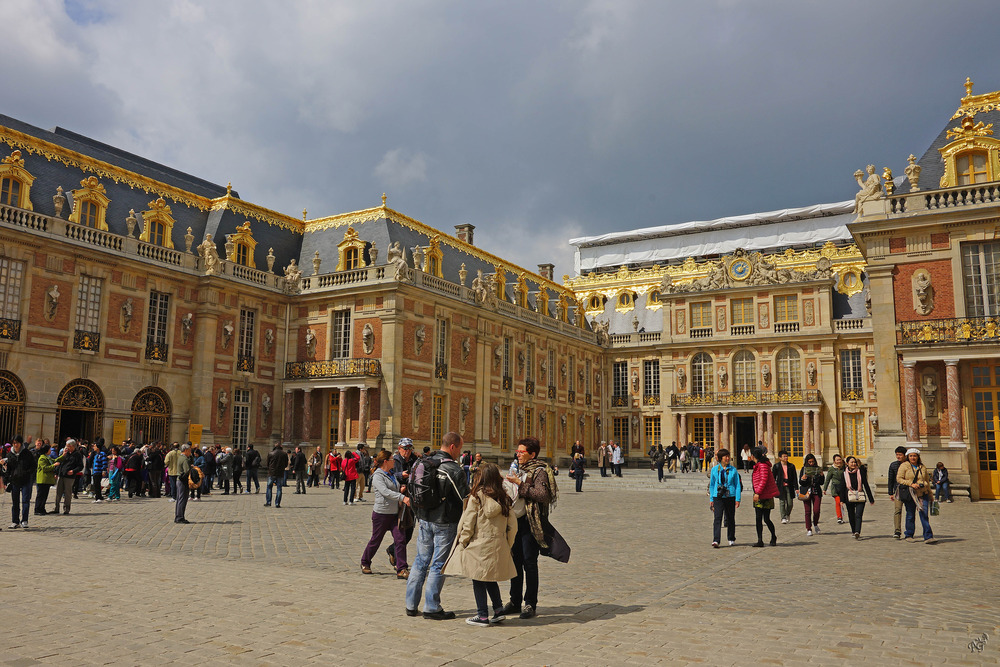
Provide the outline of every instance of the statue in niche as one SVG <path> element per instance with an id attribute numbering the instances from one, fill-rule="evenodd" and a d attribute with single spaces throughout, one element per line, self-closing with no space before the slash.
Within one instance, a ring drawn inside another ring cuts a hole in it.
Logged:
<path id="1" fill-rule="evenodd" d="M 223 423 L 224 415 L 227 409 L 229 400 L 227 392 L 223 389 L 220 389 L 218 394 L 217 405 L 218 409 L 217 411 L 218 415 L 217 420 L 219 424 Z"/>
<path id="2" fill-rule="evenodd" d="M 915 162 L 916 158 L 912 153 L 908 158 L 908 164 L 904 171 L 910 185 L 910 192 L 920 192 L 919 179 L 922 167 Z"/>
<path id="3" fill-rule="evenodd" d="M 362 332 L 362 341 L 364 353 L 368 355 L 372 354 L 374 350 L 374 330 L 370 323 L 366 323 Z"/>
<path id="4" fill-rule="evenodd" d="M 578 372 L 578 384 L 581 388 L 585 386 L 586 379 L 586 375 L 585 370 L 581 369 Z"/>
<path id="5" fill-rule="evenodd" d="M 128 333 L 130 330 L 134 309 L 133 299 L 129 296 L 122 304 L 120 318 L 120 330 L 124 333 Z"/>
<path id="6" fill-rule="evenodd" d="M 938 385 L 934 373 L 927 373 L 923 375 L 920 392 L 924 402 L 926 418 L 935 418 L 938 414 Z"/>
<path id="7" fill-rule="evenodd" d="M 560 417 L 560 422 L 561 428 L 563 433 L 565 433 L 567 425 L 567 417 L 564 413 Z"/>
<path id="8" fill-rule="evenodd" d="M 498 403 L 494 401 L 492 408 L 492 435 L 496 437 L 499 423 L 500 415 L 500 407 Z"/>
<path id="9" fill-rule="evenodd" d="M 685 392 L 686 382 L 686 371 L 684 366 L 678 367 L 676 375 L 679 388 L 681 392 Z"/>
<path id="10" fill-rule="evenodd" d="M 204 275 L 213 275 L 221 271 L 221 261 L 217 251 L 216 245 L 212 238 L 211 234 L 206 233 L 204 240 L 197 248 L 198 253 L 202 259 L 202 267 L 204 271 Z"/>
<path id="11" fill-rule="evenodd" d="M 545 384 L 547 371 L 548 367 L 547 361 L 543 359 L 540 364 L 539 368 L 540 372 L 540 379 L 543 385 Z"/>
<path id="12" fill-rule="evenodd" d="M 864 303 L 866 311 L 868 316 L 872 316 L 872 300 L 870 290 L 869 288 L 865 288 L 865 292 Z"/>
<path id="13" fill-rule="evenodd" d="M 547 422 L 547 417 L 544 411 L 539 414 L 539 422 L 540 430 L 543 431 Z"/>
<path id="14" fill-rule="evenodd" d="M 763 385 L 765 389 L 770 388 L 771 378 L 771 371 L 769 365 L 765 363 L 762 365 L 761 370 Z"/>
<path id="15" fill-rule="evenodd" d="M 415 351 L 418 356 L 421 352 L 426 338 L 426 326 L 422 324 L 416 328 L 414 336 L 415 338 Z"/>
<path id="16" fill-rule="evenodd" d="M 222 331 L 223 337 L 223 348 L 227 350 L 229 346 L 234 334 L 234 324 L 232 320 L 226 320 L 223 325 Z"/>
<path id="17" fill-rule="evenodd" d="M 639 376 L 637 371 L 633 368 L 631 375 L 631 381 L 632 393 L 637 394 L 639 390 Z"/>
<path id="18" fill-rule="evenodd" d="M 502 360 L 502 354 L 501 349 L 499 345 L 495 346 L 493 351 L 494 363 L 494 369 L 498 369 Z"/>
<path id="19" fill-rule="evenodd" d="M 269 418 L 272 406 L 271 397 L 267 394 L 263 394 L 261 401 L 261 413 L 266 423 Z"/>
<path id="20" fill-rule="evenodd" d="M 265 343 L 265 350 L 267 354 L 271 354 L 273 351 L 275 340 L 274 329 L 269 327 L 265 331 L 264 339 Z"/>
<path id="21" fill-rule="evenodd" d="M 872 412 L 869 416 L 869 421 L 872 427 L 873 431 L 878 432 L 878 415 L 876 412 Z"/>
<path id="22" fill-rule="evenodd" d="M 524 424 L 524 418 L 525 416 L 523 407 L 519 406 L 516 411 L 516 432 L 515 434 L 517 438 L 521 438 L 523 434 Z"/>
<path id="23" fill-rule="evenodd" d="M 182 331 L 182 343 L 186 345 L 189 341 L 192 333 L 193 332 L 194 318 L 193 312 L 189 312 L 181 319 Z"/>
<path id="24" fill-rule="evenodd" d="M 866 166 L 867 178 L 863 179 L 864 174 L 861 170 L 857 170 L 854 174 L 855 180 L 857 181 L 860 191 L 856 194 L 854 212 L 860 214 L 863 202 L 867 201 L 880 199 L 883 197 L 881 180 L 877 174 L 874 165 L 871 164 Z"/>
<path id="25" fill-rule="evenodd" d="M 517 355 L 518 375 L 523 374 L 526 361 L 526 358 L 523 350 L 519 350 Z"/>
<path id="26" fill-rule="evenodd" d="M 914 292 L 915 310 L 918 314 L 925 315 L 929 314 L 934 308 L 934 301 L 933 297 L 934 293 L 930 275 L 926 270 L 919 270 L 914 274 L 913 285 Z"/>
<path id="27" fill-rule="evenodd" d="M 869 384 L 876 387 L 876 363 L 874 359 L 869 359 L 866 369 L 867 369 Z"/>
<path id="28" fill-rule="evenodd" d="M 816 382 L 816 378 L 817 370 L 816 366 L 814 362 L 809 362 L 807 365 L 807 381 L 809 386 L 815 386 Z"/>
<path id="29" fill-rule="evenodd" d="M 728 371 L 726 366 L 720 365 L 718 370 L 718 374 L 720 389 L 724 390 L 727 388 L 728 380 Z"/>
<path id="30" fill-rule="evenodd" d="M 307 328 L 304 341 L 305 343 L 307 357 L 311 358 L 315 358 L 317 344 L 315 331 L 311 328 Z"/>
<path id="31" fill-rule="evenodd" d="M 55 317 L 61 296 L 57 285 L 53 284 L 46 293 L 45 316 L 45 320 L 52 321 Z"/>
<path id="32" fill-rule="evenodd" d="M 601 373 L 598 371 L 594 373 L 594 382 L 597 389 L 599 390 L 601 386 Z"/>
<path id="33" fill-rule="evenodd" d="M 594 320 L 592 325 L 598 345 L 605 346 L 610 346 L 610 336 L 609 332 L 610 322 L 606 321 Z"/>
<path id="34" fill-rule="evenodd" d="M 470 410 L 470 401 L 468 397 L 463 397 L 460 401 L 460 434 L 465 432 L 466 428 L 466 420 Z"/>
<path id="35" fill-rule="evenodd" d="M 296 263 L 296 260 L 293 258 L 284 270 L 285 284 L 285 291 L 289 293 L 296 293 L 299 291 L 302 274 Z"/>
<path id="36" fill-rule="evenodd" d="M 463 363 L 467 362 L 469 357 L 471 353 L 471 343 L 470 338 L 467 336 L 462 339 L 461 346 L 461 358 Z"/>
<path id="37" fill-rule="evenodd" d="M 413 396 L 413 426 L 416 431 L 419 427 L 420 417 L 424 400 L 424 394 L 422 390 L 417 390 Z"/>
<path id="38" fill-rule="evenodd" d="M 560 375 L 563 382 L 565 383 L 568 373 L 568 369 L 567 365 L 564 361 L 560 367 Z"/>

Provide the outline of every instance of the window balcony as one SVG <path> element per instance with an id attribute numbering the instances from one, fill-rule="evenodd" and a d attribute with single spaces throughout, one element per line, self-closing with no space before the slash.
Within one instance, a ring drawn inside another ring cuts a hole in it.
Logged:
<path id="1" fill-rule="evenodd" d="M 237 370 L 242 372 L 253 373 L 255 366 L 255 357 L 249 355 L 239 354 L 237 360 Z"/>
<path id="2" fill-rule="evenodd" d="M 146 345 L 145 354 L 145 358 L 152 361 L 165 362 L 167 361 L 168 349 L 168 344 L 164 342 L 149 340 Z"/>
<path id="3" fill-rule="evenodd" d="M 75 330 L 73 342 L 73 348 L 78 350 L 91 351 L 95 352 L 99 350 L 101 336 L 100 332 L 94 332 L 79 330 Z"/>
<path id="4" fill-rule="evenodd" d="M 512 391 L 513 383 L 512 376 L 506 375 L 502 379 L 502 386 L 503 390 L 508 391 Z"/>
<path id="5" fill-rule="evenodd" d="M 671 399 L 671 407 L 730 406 L 796 405 L 818 404 L 822 401 L 818 390 L 779 390 L 777 391 L 715 392 L 707 392 L 695 394 L 672 394 Z"/>
<path id="6" fill-rule="evenodd" d="M 589 407 L 592 403 L 592 395 L 589 393 L 585 393 L 584 398 L 585 405 Z"/>
<path id="7" fill-rule="evenodd" d="M 657 394 L 644 394 L 643 399 L 643 405 L 648 406 L 655 406 L 660 405 L 660 394 L 656 393 Z"/>
<path id="8" fill-rule="evenodd" d="M 800 328 L 799 322 L 776 322 L 774 325 L 774 329 L 775 333 L 794 333 L 799 332 Z"/>
<path id="9" fill-rule="evenodd" d="M 342 358 L 323 361 L 292 362 L 286 363 L 285 380 L 291 380 L 317 378 L 381 377 L 381 368 L 379 359 L 359 358 Z"/>
<path id="10" fill-rule="evenodd" d="M 975 317 L 917 321 L 901 323 L 899 330 L 900 344 L 925 345 L 939 343 L 967 343 L 1000 342 L 1000 317 Z"/>
<path id="11" fill-rule="evenodd" d="M 613 395 L 611 401 L 611 407 L 628 407 L 628 394 L 624 395 Z"/>
<path id="12" fill-rule="evenodd" d="M 713 336 L 713 329 L 710 327 L 701 327 L 699 328 L 693 328 L 689 330 L 690 338 L 709 338 Z"/>
<path id="13" fill-rule="evenodd" d="M 569 390 L 568 393 L 568 401 L 571 403 L 575 403 L 576 399 L 576 392 L 573 390 Z"/>
<path id="14" fill-rule="evenodd" d="M 755 326 L 751 324 L 749 325 L 744 324 L 742 325 L 732 325 L 730 331 L 731 336 L 751 336 L 755 334 Z"/>
<path id="15" fill-rule="evenodd" d="M 448 365 L 444 363 L 435 363 L 435 370 L 434 377 L 440 379 L 447 379 L 448 375 Z"/>
<path id="16" fill-rule="evenodd" d="M 842 388 L 841 393 L 841 400 L 858 401 L 865 400 L 865 394 L 864 389 L 859 387 L 860 388 Z"/>
<path id="17" fill-rule="evenodd" d="M 530 380 L 525 380 L 525 395 L 534 395 L 535 391 L 535 385 L 534 381 Z"/>
<path id="18" fill-rule="evenodd" d="M 549 399 L 553 399 L 553 401 L 556 397 L 556 389 L 555 385 L 548 385 L 548 392 L 547 394 Z"/>
<path id="19" fill-rule="evenodd" d="M 9 340 L 20 340 L 21 323 L 20 319 L 12 319 L 0 318 L 0 339 Z"/>

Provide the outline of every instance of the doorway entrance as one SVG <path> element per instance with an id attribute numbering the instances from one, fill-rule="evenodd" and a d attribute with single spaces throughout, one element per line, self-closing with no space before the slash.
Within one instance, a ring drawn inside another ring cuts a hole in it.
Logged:
<path id="1" fill-rule="evenodd" d="M 57 401 L 56 422 L 56 442 L 61 445 L 69 437 L 93 441 L 102 436 L 102 421 L 104 405 L 103 394 L 97 385 L 90 380 L 78 379 L 66 385 L 60 393 Z"/>
<path id="2" fill-rule="evenodd" d="M 741 451 L 744 444 L 749 444 L 752 448 L 756 446 L 756 438 L 755 417 L 751 416 L 735 416 L 733 419 L 733 448 L 737 451 Z"/>
<path id="3" fill-rule="evenodd" d="M 978 471 L 971 474 L 978 474 L 979 492 L 980 499 L 1000 499 L 1000 471 L 998 467 L 997 437 L 1000 432 L 1000 365 L 995 366 L 975 366 L 971 367 L 975 416 L 975 427 L 978 462 Z"/>

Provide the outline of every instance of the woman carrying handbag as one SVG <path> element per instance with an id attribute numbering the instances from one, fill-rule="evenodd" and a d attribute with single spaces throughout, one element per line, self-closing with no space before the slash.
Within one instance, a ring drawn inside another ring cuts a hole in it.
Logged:
<path id="1" fill-rule="evenodd" d="M 803 501 L 805 512 L 805 520 L 807 531 L 807 537 L 820 532 L 819 527 L 820 510 L 823 491 L 824 474 L 818 466 L 816 457 L 810 453 L 805 457 L 802 471 L 799 480 L 799 499 Z"/>
<path id="2" fill-rule="evenodd" d="M 846 469 L 844 473 L 844 480 L 846 488 L 846 499 L 848 518 L 855 539 L 860 541 L 862 523 L 866 500 L 874 504 L 875 500 L 868 481 L 866 468 L 860 467 L 857 458 L 849 455 L 846 462 Z"/>

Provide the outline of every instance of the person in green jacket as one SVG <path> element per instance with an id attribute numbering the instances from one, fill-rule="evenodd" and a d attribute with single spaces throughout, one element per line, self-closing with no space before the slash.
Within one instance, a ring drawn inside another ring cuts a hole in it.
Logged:
<path id="1" fill-rule="evenodd" d="M 56 466 L 49 457 L 50 446 L 39 440 L 36 444 L 36 450 L 38 454 L 36 474 L 36 482 L 37 490 L 34 511 L 34 515 L 39 516 L 43 516 L 48 514 L 45 508 L 47 501 L 49 490 L 56 480 L 55 470 Z"/>
<path id="2" fill-rule="evenodd" d="M 842 502 L 846 502 L 846 486 L 844 476 L 845 464 L 843 459 L 840 454 L 835 454 L 833 458 L 833 466 L 827 470 L 827 473 L 823 488 L 824 495 L 827 495 L 830 488 L 832 485 L 832 494 L 834 498 L 838 524 L 843 524 L 842 506 Z"/>

